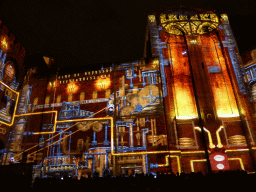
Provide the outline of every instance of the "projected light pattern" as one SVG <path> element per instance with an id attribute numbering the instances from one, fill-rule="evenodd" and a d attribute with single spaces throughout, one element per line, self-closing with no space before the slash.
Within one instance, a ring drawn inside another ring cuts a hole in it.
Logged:
<path id="1" fill-rule="evenodd" d="M 213 92 L 218 117 L 234 117 L 239 116 L 239 114 L 234 94 L 227 70 L 226 64 L 216 35 L 212 35 L 211 37 L 207 36 L 200 36 L 201 43 L 202 45 L 201 50 L 204 60 L 204 62 L 207 68 L 208 72 L 209 81 L 211 85 Z"/>
<path id="2" fill-rule="evenodd" d="M 19 97 L 19 93 L 14 90 L 1 81 L 0 82 L 0 86 L 4 88 L 2 89 L 5 91 L 0 90 L 2 93 L 2 97 L 5 97 L 5 101 L 7 101 L 3 104 L 6 105 L 0 111 L 0 123 L 4 124 L 8 126 L 14 125 L 13 124 L 14 118 L 16 111 L 16 110 L 18 103 Z"/>
<path id="3" fill-rule="evenodd" d="M 173 76 L 174 85 L 173 86 L 173 90 L 175 101 L 176 115 L 178 119 L 192 119 L 197 117 L 197 112 L 195 104 L 191 75 L 189 62 L 188 57 L 187 55 L 182 54 L 186 48 L 186 47 L 183 36 L 171 36 L 168 43 L 170 44 L 169 48 L 169 52 L 172 64 Z"/>
<path id="4" fill-rule="evenodd" d="M 53 75 L 48 79 L 38 79 L 30 69 L 20 92 L 16 91 L 17 83 L 15 78 L 6 86 L 1 86 L 3 94 L 7 88 L 16 96 L 16 105 L 12 117 L 13 127 L 10 123 L 10 131 L 6 129 L 8 134 L 7 144 L 8 148 L 2 157 L 1 164 L 9 164 L 11 159 L 17 163 L 21 162 L 34 163 L 35 173 L 44 177 L 57 176 L 69 176 L 81 178 L 90 174 L 102 176 L 107 175 L 126 175 L 138 173 L 146 174 L 158 172 L 166 173 L 170 171 L 187 173 L 200 171 L 205 173 L 208 165 L 213 166 L 213 171 L 226 170 L 251 170 L 250 165 L 248 151 L 256 149 L 254 145 L 255 126 L 252 120 L 252 113 L 248 110 L 249 99 L 240 92 L 241 85 L 238 66 L 232 55 L 234 51 L 226 42 L 225 29 L 220 25 L 227 22 L 226 17 L 220 18 L 214 13 L 177 14 L 173 12 L 159 17 L 153 15 L 149 16 L 149 21 L 147 39 L 152 52 L 152 58 L 119 64 L 93 71 L 79 71 L 75 73 L 64 74 L 60 73 Z M 8 109 L 10 102 L 2 103 L 2 109 Z M 6 55 L 0 55 L 1 62 L 5 64 Z M 248 141 L 253 146 L 249 149 Z"/>

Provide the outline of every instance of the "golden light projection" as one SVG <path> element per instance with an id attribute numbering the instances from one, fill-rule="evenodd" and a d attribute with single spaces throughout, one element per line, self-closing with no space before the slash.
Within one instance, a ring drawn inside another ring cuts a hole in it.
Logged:
<path id="1" fill-rule="evenodd" d="M 52 131 L 42 132 L 34 132 L 33 134 L 37 135 L 38 134 L 48 134 L 55 133 L 56 129 L 57 119 L 58 114 L 57 116 L 58 112 L 56 111 L 45 111 L 47 112 L 43 112 L 29 113 L 17 115 L 14 116 L 17 117 L 21 117 L 28 116 L 37 115 L 50 114 L 54 114 L 53 130 Z"/>
<path id="2" fill-rule="evenodd" d="M 149 18 L 150 22 L 155 22 L 155 15 L 149 15 L 148 18 Z"/>
<path id="3" fill-rule="evenodd" d="M 171 47 L 169 48 L 173 51 L 171 51 L 169 57 L 172 58 L 172 63 L 173 77 L 174 81 L 173 90 L 175 101 L 175 106 L 176 118 L 179 119 L 192 119 L 197 117 L 197 112 L 195 103 L 194 98 L 193 86 L 192 85 L 190 68 L 188 58 L 186 54 L 181 54 L 186 50 L 186 46 L 184 40 L 182 36 L 170 36 L 169 42 Z"/>
<path id="4" fill-rule="evenodd" d="M 166 15 L 167 14 L 161 14 L 160 17 L 160 21 L 162 25 L 168 33 L 178 35 L 182 35 L 182 31 L 183 32 L 188 35 L 197 34 L 203 34 L 211 31 L 217 27 L 218 25 L 219 20 L 217 15 L 213 13 L 209 14 L 210 13 L 204 13 L 206 14 L 201 14 L 192 16 L 189 18 L 185 15 L 181 15 L 177 16 L 176 14 L 168 14 L 168 19 Z"/>
<path id="5" fill-rule="evenodd" d="M 58 84 L 57 81 L 52 81 L 54 82 L 49 82 L 48 86 L 47 87 L 48 91 L 52 89 L 52 88 L 56 88 Z"/>
<path id="6" fill-rule="evenodd" d="M 241 158 L 228 158 L 229 161 L 236 160 L 238 160 L 240 164 L 242 170 L 245 170 L 243 162 Z"/>
<path id="7" fill-rule="evenodd" d="M 109 88 L 111 84 L 111 81 L 109 77 L 105 77 L 107 78 L 100 78 L 96 80 L 95 85 L 98 91 L 99 90 L 105 90 Z"/>
<path id="8" fill-rule="evenodd" d="M 215 145 L 213 143 L 211 134 L 209 130 L 204 127 L 203 130 L 204 128 L 204 130 L 208 135 L 209 144 L 210 148 L 215 148 Z M 201 132 L 201 128 L 199 127 L 195 127 L 195 129 Z"/>
<path id="9" fill-rule="evenodd" d="M 5 50 L 6 49 L 8 48 L 8 44 L 6 38 L 4 37 L 2 41 L 1 42 L 1 43 Z"/>
<path id="10" fill-rule="evenodd" d="M 55 80 L 52 84 L 52 88 L 53 86 L 55 88 L 57 85 L 56 81 Z"/>
<path id="11" fill-rule="evenodd" d="M 228 73 L 224 57 L 221 50 L 217 44 L 218 40 L 215 34 L 210 37 L 204 35 L 199 37 L 201 44 L 206 45 L 201 47 L 201 52 L 203 56 L 205 65 L 207 65 L 209 81 L 210 82 L 213 93 L 215 104 L 216 109 L 218 117 L 238 117 L 239 115 L 238 109 L 231 82 Z"/>
<path id="12" fill-rule="evenodd" d="M 75 82 L 70 82 L 69 84 L 68 82 L 67 89 L 66 90 L 68 94 L 72 94 L 71 95 L 76 93 L 77 92 L 79 87 L 78 88 L 78 84 L 77 86 Z"/>
<path id="13" fill-rule="evenodd" d="M 220 135 L 220 133 L 219 132 L 224 128 L 222 125 L 216 130 L 216 134 L 218 145 L 217 146 L 218 148 L 222 148 L 223 146 L 221 142 Z"/>
<path id="14" fill-rule="evenodd" d="M 194 167 L 194 163 L 197 162 L 205 162 L 208 160 L 204 159 L 197 159 L 195 160 L 190 160 L 191 172 L 194 172 L 195 171 Z"/>
<path id="15" fill-rule="evenodd" d="M 153 68 L 159 68 L 159 59 L 154 59 L 152 65 Z"/>
<path id="16" fill-rule="evenodd" d="M 164 164 L 158 164 L 158 167 L 169 167 L 170 165 L 168 158 L 176 158 L 178 171 L 180 174 L 181 172 L 180 157 L 177 155 L 166 155 L 165 158 L 166 163 Z"/>
<path id="17" fill-rule="evenodd" d="M 221 18 L 225 20 L 226 21 L 228 21 L 228 16 L 225 14 L 221 14 Z"/>

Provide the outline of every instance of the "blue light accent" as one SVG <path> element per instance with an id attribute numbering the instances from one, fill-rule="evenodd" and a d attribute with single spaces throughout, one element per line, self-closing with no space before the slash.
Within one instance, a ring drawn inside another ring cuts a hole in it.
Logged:
<path id="1" fill-rule="evenodd" d="M 56 125 L 56 129 L 60 129 L 58 130 L 63 129 L 64 129 L 69 127 L 73 125 L 73 123 L 59 123 Z"/>
<path id="2" fill-rule="evenodd" d="M 254 64 L 253 64 L 243 69 L 246 71 L 252 68 L 256 68 L 256 63 Z"/>
<path id="3" fill-rule="evenodd" d="M 251 87 L 254 83 L 255 85 L 256 79 L 256 63 L 254 64 L 249 66 L 244 69 L 245 73 L 245 75 L 249 75 L 250 81 L 248 82 Z"/>
<path id="4" fill-rule="evenodd" d="M 255 79 L 251 81 L 250 81 L 249 85 L 251 86 L 255 84 L 256 83 L 256 79 Z"/>
<path id="5" fill-rule="evenodd" d="M 53 131 L 53 124 L 43 124 L 42 130 L 45 132 L 48 131 Z"/>
<path id="6" fill-rule="evenodd" d="M 141 97 L 144 98 L 149 98 L 150 99 L 150 103 L 154 103 L 156 100 L 156 96 L 154 96 L 152 95 L 152 91 L 153 90 L 149 89 L 149 93 L 150 91 L 149 96 Z"/>
<path id="7" fill-rule="evenodd" d="M 77 176 L 78 166 L 77 168 L 76 164 L 58 164 L 58 158 L 60 158 L 71 157 L 68 155 L 61 155 L 59 156 L 49 156 L 45 158 L 44 157 L 44 161 L 48 159 L 51 159 L 51 165 L 48 166 L 44 165 L 43 166 L 43 161 L 41 161 L 40 165 L 36 165 L 35 167 L 43 167 L 42 176 L 42 177 L 46 177 L 45 173 L 46 171 L 46 167 L 48 167 L 47 174 L 47 175 L 49 174 L 53 174 L 63 172 L 71 172 L 76 171 L 76 175 L 72 175 L 75 177 Z M 63 166 L 67 166 L 71 167 L 71 169 L 66 170 L 62 168 L 61 170 L 61 167 L 65 167 Z M 56 164 L 53 164 L 53 159 L 56 158 Z M 55 168 L 51 170 L 50 169 L 50 168 Z M 58 167 L 58 171 L 57 169 Z"/>
<path id="8" fill-rule="evenodd" d="M 91 151 L 97 149 L 106 149 L 106 151 L 111 152 L 111 147 L 91 147 L 93 148 L 89 148 L 88 151 Z M 90 154 L 91 154 L 91 153 L 90 152 Z"/>
<path id="9" fill-rule="evenodd" d="M 23 92 L 24 88 L 23 88 L 20 101 L 18 109 L 18 114 L 24 114 L 28 112 L 27 107 L 28 104 L 30 104 L 30 100 L 32 89 L 33 86 L 29 86 L 28 91 L 29 89 L 29 94 L 27 99 L 26 97 L 26 93 Z"/>
<path id="10" fill-rule="evenodd" d="M 182 54 L 182 55 L 186 55 L 187 53 L 187 51 L 183 51 Z"/>
<path id="11" fill-rule="evenodd" d="M 222 42 L 227 45 L 224 45 L 224 47 L 227 47 L 233 67 L 235 74 L 239 87 L 241 93 L 243 94 L 247 94 L 246 88 L 244 82 L 242 73 L 242 69 L 241 69 L 239 64 L 238 57 L 233 49 L 238 46 L 236 46 L 236 42 L 233 35 L 230 25 L 229 26 L 228 22 L 224 22 L 223 25 L 224 32 L 226 36 L 225 41 Z"/>
<path id="12" fill-rule="evenodd" d="M 145 154 L 146 168 L 146 174 L 149 174 L 149 170 L 148 161 L 148 156 L 149 155 Z"/>
<path id="13" fill-rule="evenodd" d="M 96 136 L 96 132 L 93 132 L 93 141 L 91 143 L 92 146 L 97 146 Z"/>
<path id="14" fill-rule="evenodd" d="M 0 70 L 0 80 L 3 80 L 3 71 L 5 66 L 6 54 L 7 53 L 3 53 L 3 52 L 0 48 L 0 58 L 2 66 L 2 68 Z M 3 91 L 1 87 L 0 88 L 2 91 Z"/>
<path id="15" fill-rule="evenodd" d="M 150 169 L 157 169 L 158 168 L 158 164 L 156 164 L 150 163 Z"/>
<path id="16" fill-rule="evenodd" d="M 146 128 L 141 130 L 142 134 L 142 143 L 143 143 L 145 144 L 141 147 L 133 147 L 121 146 L 117 148 L 117 153 L 124 153 L 128 152 L 141 151 L 146 151 L 147 149 L 147 145 L 146 134 L 150 131 L 148 130 L 150 129 Z M 119 133 L 118 135 L 118 141 L 119 139 Z"/>
<path id="17" fill-rule="evenodd" d="M 135 111 L 138 111 L 136 112 L 141 112 L 143 109 L 143 107 L 139 104 L 137 105 L 136 106 Z M 132 112 L 130 113 L 132 114 L 134 111 Z"/>
<path id="18" fill-rule="evenodd" d="M 63 128 L 66 128 L 73 125 L 73 123 L 61 123 L 56 125 L 56 133 L 59 133 L 59 135 L 58 139 L 61 139 L 63 134 L 70 134 L 73 132 L 71 131 L 64 132 Z M 58 142 L 54 144 L 49 147 L 49 156 L 51 156 L 58 155 L 56 156 L 62 155 L 61 150 L 61 141 Z M 71 134 L 69 137 L 69 144 L 68 149 L 69 147 L 69 152 L 70 154 L 71 142 Z M 51 140 L 47 142 L 49 143 L 46 145 L 49 145 L 54 142 L 52 138 Z M 53 134 L 49 134 L 49 138 L 53 137 Z M 44 125 L 48 125 L 46 124 L 43 125 L 44 128 Z M 50 123 L 49 125 L 51 125 Z"/>
<path id="19" fill-rule="evenodd" d="M 23 132 L 23 136 L 32 136 L 34 133 L 35 132 L 25 131 Z"/>
<path id="20" fill-rule="evenodd" d="M 19 85 L 18 81 L 17 83 L 16 81 L 16 77 L 14 77 L 14 79 L 10 85 L 10 86 L 13 90 L 17 90 Z"/>
<path id="21" fill-rule="evenodd" d="M 146 85 L 145 77 L 148 77 L 149 79 L 149 84 L 151 85 L 155 85 L 156 83 L 156 78 L 158 74 L 159 71 L 145 71 L 147 72 L 142 72 L 143 82 L 143 87 L 147 86 Z"/>
<path id="22" fill-rule="evenodd" d="M 88 157 L 86 157 L 86 161 L 84 166 L 83 164 L 83 169 L 86 168 L 88 168 L 88 159 L 93 159 L 93 163 L 92 174 L 93 176 L 95 172 L 95 157 L 93 156 L 98 155 L 105 155 L 105 159 L 106 163 L 105 161 L 106 168 L 104 169 L 108 169 L 109 165 L 108 167 L 108 152 L 105 153 L 84 153 L 84 156 L 89 156 Z M 80 170 L 82 167 L 80 164 L 79 166 Z"/>
<path id="23" fill-rule="evenodd" d="M 209 66 L 208 68 L 208 72 L 211 73 L 217 73 L 221 72 L 221 70 L 219 66 Z"/>
<path id="24" fill-rule="evenodd" d="M 126 79 L 130 79 L 130 87 L 132 90 L 133 86 L 133 79 L 136 78 L 137 78 L 137 74 L 134 73 L 134 65 L 139 63 L 139 61 L 136 62 L 127 64 L 121 64 L 117 70 L 125 70 L 125 75 Z M 129 71 L 130 69 L 131 71 L 131 75 L 128 75 Z"/>
<path id="25" fill-rule="evenodd" d="M 105 140 L 103 141 L 103 145 L 108 146 L 109 145 L 109 141 L 107 139 L 108 125 L 109 124 L 104 124 L 105 128 Z"/>
<path id="26" fill-rule="evenodd" d="M 255 79 L 256 77 L 256 68 L 253 68 L 252 71 L 254 78 L 252 79 Z"/>
<path id="27" fill-rule="evenodd" d="M 41 149 L 44 145 L 44 138 L 43 135 L 40 139 L 39 137 L 39 146 Z"/>
<path id="28" fill-rule="evenodd" d="M 167 47 L 162 45 L 166 43 L 165 42 L 161 42 L 161 38 L 160 40 L 158 31 L 162 29 L 162 28 L 156 25 L 154 24 L 156 23 L 151 22 L 150 25 L 150 34 L 152 49 L 155 48 L 156 55 L 155 53 L 155 55 L 159 57 L 160 63 L 160 70 L 162 85 L 163 97 L 166 97 L 167 95 L 167 87 L 165 73 L 164 66 L 168 64 L 168 62 L 165 62 L 163 56 L 162 48 L 166 48 Z"/>
<path id="29" fill-rule="evenodd" d="M 67 102 L 63 101 L 62 104 L 62 108 L 59 114 L 59 119 L 62 120 L 69 119 L 86 118 L 94 114 L 94 112 L 87 111 L 83 110 L 80 110 L 80 103 L 79 101 L 73 102 Z"/>
<path id="30" fill-rule="evenodd" d="M 138 111 L 136 112 L 140 112 L 145 108 L 149 106 L 155 102 L 158 97 L 159 99 L 159 96 L 154 96 L 152 95 L 152 91 L 150 88 L 149 92 L 150 90 L 150 94 L 151 95 L 147 96 L 141 98 L 149 98 L 150 99 L 150 103 L 147 105 L 143 107 L 139 104 L 135 106 L 135 110 L 130 113 L 131 116 L 134 112 Z M 154 98 L 156 99 L 153 99 Z"/>
<path id="31" fill-rule="evenodd" d="M 11 112 L 14 113 L 13 108 L 14 110 L 15 101 L 11 99 L 7 94 L 6 96 L 4 96 L 6 99 L 6 107 L 1 109 L 0 112 L 1 116 L 0 114 L 0 119 L 1 119 L 7 122 L 11 122 L 12 118 L 12 115 L 14 114 L 10 114 Z M 7 110 L 9 107 L 9 111 L 7 114 Z"/>

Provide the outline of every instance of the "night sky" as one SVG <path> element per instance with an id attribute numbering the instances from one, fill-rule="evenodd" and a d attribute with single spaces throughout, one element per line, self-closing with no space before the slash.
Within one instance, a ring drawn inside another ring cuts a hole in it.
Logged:
<path id="1" fill-rule="evenodd" d="M 85 66 L 89 68 L 98 64 L 105 64 L 134 61 L 142 57 L 145 35 L 147 15 L 159 11 L 181 5 L 187 7 L 199 8 L 212 11 L 215 10 L 219 13 L 227 13 L 241 54 L 251 49 L 256 46 L 256 35 L 255 31 L 256 15 L 256 0 L 221 0 L 209 1 L 205 0 L 197 1 L 168 1 L 157 0 L 153 1 L 147 0 L 144 1 L 140 0 L 119 1 L 95 0 L 91 1 L 83 0 L 69 0 L 61 1 L 47 0 L 43 1 L 37 0 L 3 0 L 0 4 L 0 18 L 3 22 L 21 43 L 26 48 L 26 57 L 31 58 L 36 55 L 44 55 L 53 58 L 60 68 L 69 67 L 78 71 L 80 66 Z"/>

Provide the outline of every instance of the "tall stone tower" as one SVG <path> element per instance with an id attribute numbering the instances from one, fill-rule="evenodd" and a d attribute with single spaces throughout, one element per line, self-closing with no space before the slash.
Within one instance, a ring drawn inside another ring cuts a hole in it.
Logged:
<path id="1" fill-rule="evenodd" d="M 212 171 L 225 170 L 254 170 L 253 163 L 255 156 L 255 123 L 251 106 L 248 98 L 247 91 L 243 78 L 243 73 L 240 67 L 240 59 L 238 49 L 226 14 L 219 15 L 213 12 L 208 12 L 195 10 L 189 11 L 172 11 L 156 15 L 149 15 L 148 17 L 152 55 L 159 57 L 162 82 L 167 82 L 162 87 L 167 120 L 170 131 L 169 139 L 169 147 L 173 150 L 181 150 L 181 169 L 186 172 L 212 170 Z"/>

